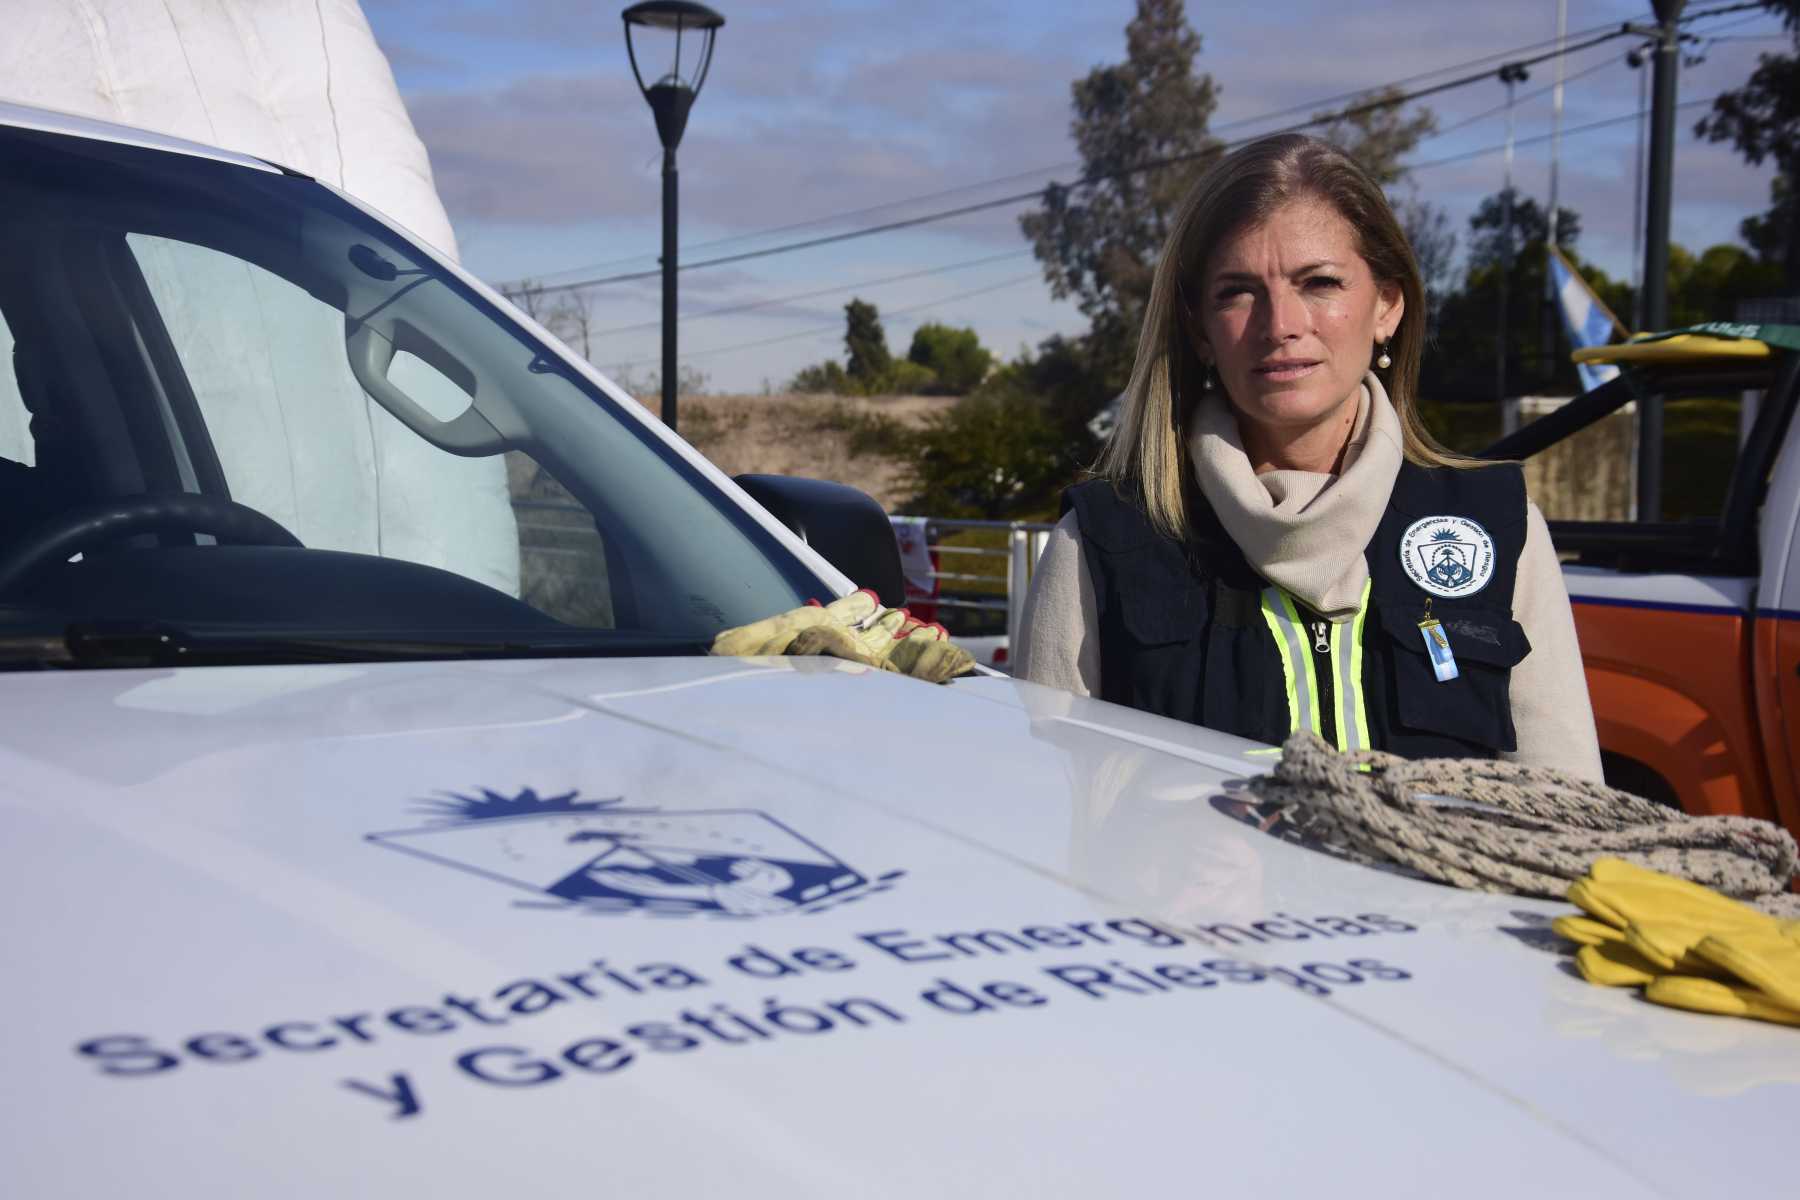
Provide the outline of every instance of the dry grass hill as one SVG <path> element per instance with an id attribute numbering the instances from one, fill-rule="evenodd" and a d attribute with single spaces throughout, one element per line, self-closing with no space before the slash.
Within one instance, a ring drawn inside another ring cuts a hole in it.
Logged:
<path id="1" fill-rule="evenodd" d="M 794 475 L 846 483 L 867 492 L 889 511 L 907 496 L 900 466 L 884 458 L 851 452 L 855 432 L 876 417 L 914 426 L 954 405 L 956 398 L 924 396 L 854 397 L 792 393 L 765 395 L 709 395 L 681 397 L 678 423 L 679 433 L 728 475 L 755 473 Z M 653 413 L 661 410 L 658 397 L 639 397 Z"/>

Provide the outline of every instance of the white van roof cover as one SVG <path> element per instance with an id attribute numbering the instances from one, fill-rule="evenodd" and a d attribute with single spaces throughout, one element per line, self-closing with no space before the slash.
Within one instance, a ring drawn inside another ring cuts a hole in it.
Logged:
<path id="1" fill-rule="evenodd" d="M 444 253 L 456 257 L 455 235 L 435 190 L 428 156 L 409 120 L 389 66 L 356 0 L 258 0 L 253 4 L 183 0 L 10 0 L 0 51 L 0 98 L 82 117 L 128 125 L 279 163 L 339 187 L 388 215 Z M 100 130 L 89 127 L 66 130 L 123 141 L 142 141 L 135 130 Z M 51 128 L 14 110 L 0 109 L 5 122 Z M 216 155 L 193 144 L 164 147 Z"/>

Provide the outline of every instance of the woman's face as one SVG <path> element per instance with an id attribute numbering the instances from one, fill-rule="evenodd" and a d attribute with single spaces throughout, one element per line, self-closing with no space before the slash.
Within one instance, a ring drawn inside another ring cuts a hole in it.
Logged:
<path id="1" fill-rule="evenodd" d="M 1199 280 L 1184 285 L 1190 335 L 1200 358 L 1213 364 L 1239 418 L 1254 424 L 1262 439 L 1287 440 L 1330 421 L 1356 393 L 1378 345 L 1392 336 L 1402 317 L 1403 299 L 1398 286 L 1379 286 L 1357 248 L 1353 229 L 1327 201 L 1302 197 L 1277 210 L 1265 223 L 1239 230 L 1218 245 Z"/>

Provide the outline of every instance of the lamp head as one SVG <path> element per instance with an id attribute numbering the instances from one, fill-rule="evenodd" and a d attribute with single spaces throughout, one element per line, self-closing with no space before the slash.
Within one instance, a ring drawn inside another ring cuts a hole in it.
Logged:
<path id="1" fill-rule="evenodd" d="M 644 0 L 622 11 L 629 57 L 636 80 L 653 112 L 662 144 L 671 152 L 677 147 L 685 130 L 687 118 L 709 71 L 716 31 L 725 23 L 722 15 L 693 0 Z M 648 31 L 657 31 L 656 41 L 663 41 L 663 34 L 672 34 L 672 61 L 669 69 L 647 84 L 639 65 L 636 38 Z M 699 38 L 700 44 L 688 52 L 689 74 L 682 74 L 683 38 Z"/>

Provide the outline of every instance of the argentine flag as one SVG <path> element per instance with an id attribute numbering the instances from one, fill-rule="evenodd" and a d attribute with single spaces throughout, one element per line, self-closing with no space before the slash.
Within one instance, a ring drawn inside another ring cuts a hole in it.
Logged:
<path id="1" fill-rule="evenodd" d="M 1605 345 L 1612 341 L 1615 328 L 1623 331 L 1617 320 L 1556 247 L 1552 247 L 1549 262 L 1564 325 L 1573 346 L 1577 349 Z M 1619 369 L 1614 365 L 1577 363 L 1577 370 L 1584 391 L 1589 391 L 1618 376 Z"/>

